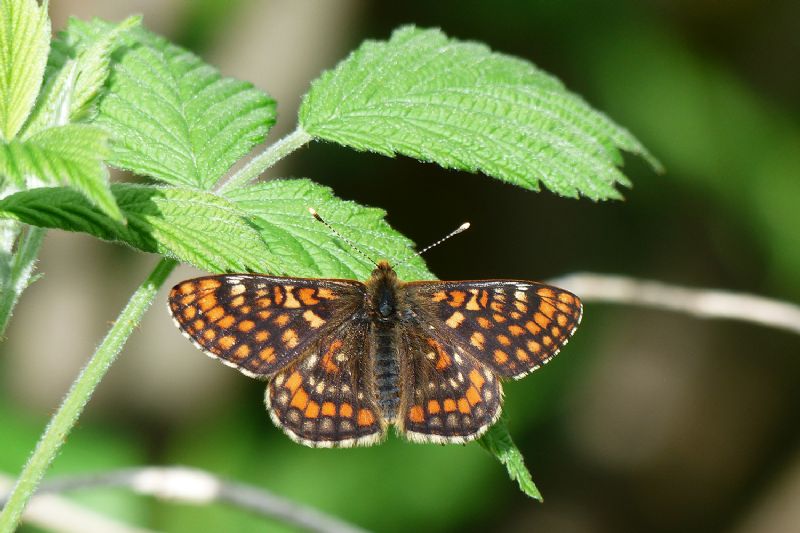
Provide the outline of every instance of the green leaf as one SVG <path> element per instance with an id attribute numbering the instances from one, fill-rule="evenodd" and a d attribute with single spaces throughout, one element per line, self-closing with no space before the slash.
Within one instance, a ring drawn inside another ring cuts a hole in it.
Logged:
<path id="1" fill-rule="evenodd" d="M 50 42 L 50 23 L 47 13 L 47 2 L 40 6 L 35 0 L 0 0 L 0 138 L 10 140 L 14 138 L 27 118 L 37 97 L 42 80 Z"/>
<path id="2" fill-rule="evenodd" d="M 75 19 L 71 19 L 67 30 L 62 32 L 52 46 L 45 77 L 45 86 L 33 116 L 25 131 L 27 136 L 50 126 L 63 124 L 81 119 L 88 115 L 108 76 L 112 52 L 123 44 L 122 35 L 140 23 L 142 17 L 130 17 L 121 23 L 114 25 L 96 20 L 87 27 L 87 23 Z"/>
<path id="3" fill-rule="evenodd" d="M 74 124 L 46 129 L 24 141 L 15 140 L 8 144 L 0 143 L 0 173 L 10 177 L 20 186 L 33 179 L 32 185 L 37 185 L 36 180 L 45 184 L 64 184 L 72 186 L 83 194 L 94 204 L 110 217 L 122 222 L 122 215 L 114 200 L 109 188 L 107 170 L 102 160 L 109 154 L 107 143 L 107 133 L 98 127 L 84 124 Z"/>
<path id="4" fill-rule="evenodd" d="M 110 91 L 101 102 L 99 122 L 111 131 L 114 152 L 111 163 L 119 167 L 162 180 L 171 184 L 210 189 L 235 162 L 263 140 L 275 120 L 275 102 L 248 83 L 220 76 L 219 72 L 201 61 L 198 57 L 143 30 L 135 33 L 141 45 L 125 53 L 111 76 Z"/>
<path id="5" fill-rule="evenodd" d="M 312 207 L 334 228 L 373 260 L 386 259 L 396 267 L 401 278 L 408 280 L 433 278 L 421 257 L 415 254 L 411 241 L 390 227 L 384 219 L 385 212 L 379 209 L 364 207 L 353 202 L 341 200 L 333 195 L 330 189 L 304 179 L 275 180 L 229 191 L 224 195 L 248 215 L 267 244 L 272 258 L 272 273 L 297 276 L 366 279 L 375 266 L 329 229 L 310 215 L 308 208 Z"/>
<path id="6" fill-rule="evenodd" d="M 615 184 L 629 185 L 629 181 L 616 167 L 623 162 L 620 149 L 641 155 L 658 168 L 658 163 L 633 136 L 571 93 L 556 79 L 523 60 L 490 51 L 485 45 L 454 40 L 437 30 L 418 29 L 412 26 L 397 29 L 388 42 L 367 41 L 334 69 L 315 81 L 300 108 L 300 125 L 310 135 L 360 150 L 368 150 L 391 156 L 399 153 L 446 167 L 481 172 L 531 190 L 539 190 L 540 182 L 553 192 L 572 197 L 583 195 L 593 199 L 620 198 Z"/>
<path id="7" fill-rule="evenodd" d="M 530 497 L 539 501 L 543 501 L 541 494 L 533 481 L 530 473 L 525 465 L 523 456 L 512 440 L 507 427 L 505 414 L 503 414 L 498 422 L 487 431 L 487 433 L 477 442 L 505 466 L 511 480 L 517 482 L 521 491 Z"/>
<path id="8" fill-rule="evenodd" d="M 90 204 L 77 192 L 68 188 L 40 188 L 20 192 L 0 200 L 0 218 L 10 218 L 38 226 L 86 233 L 105 240 L 122 242 L 143 251 L 163 254 L 189 263 L 209 272 L 248 271 L 262 271 L 268 259 L 266 247 L 258 232 L 246 222 L 240 210 L 224 199 L 210 193 L 183 188 L 161 187 L 127 184 L 115 184 L 110 187 L 127 221 L 125 225 L 110 219 Z"/>

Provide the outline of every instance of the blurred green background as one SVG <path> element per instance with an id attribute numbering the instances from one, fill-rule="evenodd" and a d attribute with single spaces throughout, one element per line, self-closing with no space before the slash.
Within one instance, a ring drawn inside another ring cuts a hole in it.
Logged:
<path id="1" fill-rule="evenodd" d="M 532 60 L 630 130 L 665 164 L 668 173 L 658 177 L 640 161 L 629 158 L 625 168 L 635 185 L 622 202 L 596 204 L 523 191 L 486 178 L 401 159 L 393 160 L 318 143 L 295 154 L 273 176 L 306 176 L 334 188 L 339 196 L 387 209 L 390 223 L 423 246 L 468 219 L 473 229 L 427 255 L 432 270 L 442 279 L 506 277 L 541 279 L 577 271 L 622 274 L 680 284 L 751 292 L 796 302 L 800 300 L 800 8 L 797 1 L 588 1 L 402 2 L 254 0 L 60 0 L 50 5 L 54 28 L 62 28 L 68 15 L 118 20 L 142 12 L 146 25 L 195 51 L 229 75 L 252 81 L 279 100 L 279 120 L 270 140 L 294 128 L 297 103 L 310 81 L 366 38 L 385 38 L 402 23 L 440 27 L 453 37 L 483 41 L 495 49 Z M 542 506 L 524 497 L 497 463 L 477 445 L 443 447 L 407 444 L 393 437 L 381 447 L 351 450 L 311 450 L 292 443 L 272 426 L 262 406 L 263 385 L 205 358 L 173 329 L 161 296 L 104 381 L 52 469 L 53 475 L 149 464 L 184 464 L 257 485 L 374 530 L 604 532 L 733 531 L 738 533 L 796 531 L 800 521 L 800 337 L 744 323 L 702 320 L 663 312 L 588 303 L 582 326 L 564 353 L 540 373 L 506 386 L 506 408 L 513 434 L 546 500 Z M 40 266 L 45 276 L 24 294 L 0 351 L 0 473 L 16 475 L 52 411 L 126 299 L 158 259 L 82 236 L 52 231 L 47 236 Z M 121 491 L 80 492 L 74 499 L 133 524 L 165 531 L 283 531 L 284 527 L 224 506 L 199 507 L 157 502 Z M 195 274 L 182 267 L 167 285 Z"/>

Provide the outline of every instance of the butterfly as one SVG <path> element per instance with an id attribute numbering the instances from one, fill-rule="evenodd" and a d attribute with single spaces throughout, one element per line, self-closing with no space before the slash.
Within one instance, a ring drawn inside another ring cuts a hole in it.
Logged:
<path id="1" fill-rule="evenodd" d="M 268 379 L 265 402 L 273 422 L 296 442 L 313 447 L 369 446 L 385 439 L 390 424 L 403 436 L 414 442 L 464 443 L 482 436 L 500 415 L 502 399 L 501 379 L 519 379 L 551 360 L 568 341 L 583 317 L 580 298 L 565 290 L 541 283 L 512 280 L 402 282 L 387 261 L 380 261 L 367 281 L 281 277 L 255 274 L 214 275 L 181 282 L 170 291 L 168 305 L 178 329 L 202 351 L 251 377 Z"/>

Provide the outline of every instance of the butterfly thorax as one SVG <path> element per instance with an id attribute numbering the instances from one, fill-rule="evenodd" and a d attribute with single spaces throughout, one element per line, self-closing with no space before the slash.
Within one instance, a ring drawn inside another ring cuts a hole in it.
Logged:
<path id="1" fill-rule="evenodd" d="M 380 261 L 366 284 L 370 303 L 370 316 L 374 342 L 372 350 L 379 408 L 384 419 L 391 423 L 396 419 L 400 401 L 399 363 L 397 359 L 396 342 L 396 325 L 398 321 L 397 296 L 398 281 L 396 274 L 386 261 Z"/>

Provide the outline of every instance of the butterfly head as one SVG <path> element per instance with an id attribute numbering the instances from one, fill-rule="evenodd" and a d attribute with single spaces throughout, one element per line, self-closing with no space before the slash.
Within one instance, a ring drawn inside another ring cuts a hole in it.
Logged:
<path id="1" fill-rule="evenodd" d="M 387 261 L 381 260 L 376 265 L 367 284 L 369 291 L 369 297 L 377 320 L 383 322 L 389 322 L 396 319 L 396 309 L 397 305 L 396 296 L 396 290 L 398 282 L 397 276 L 394 270 Z"/>

